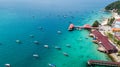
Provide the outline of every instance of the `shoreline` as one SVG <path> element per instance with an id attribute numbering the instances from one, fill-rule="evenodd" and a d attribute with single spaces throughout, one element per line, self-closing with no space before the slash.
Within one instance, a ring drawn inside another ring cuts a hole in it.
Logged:
<path id="1" fill-rule="evenodd" d="M 106 26 L 107 26 L 108 20 L 109 18 L 114 17 L 116 19 L 120 18 L 120 17 L 117 13 L 113 12 L 111 12 L 112 16 L 108 18 L 104 18 L 103 21 L 100 22 L 101 25 Z M 114 62 L 120 62 L 120 57 L 119 59 L 116 53 L 114 53 L 110 54 L 104 53 L 107 54 L 108 57 Z M 106 36 L 105 32 L 110 31 L 108 32 L 113 32 L 109 30 L 106 31 L 104 28 L 104 31 L 100 31 L 98 32 L 102 32 L 100 33 Z M 111 41 L 109 38 L 107 39 Z M 117 47 L 117 46 L 116 45 L 116 47 Z"/>

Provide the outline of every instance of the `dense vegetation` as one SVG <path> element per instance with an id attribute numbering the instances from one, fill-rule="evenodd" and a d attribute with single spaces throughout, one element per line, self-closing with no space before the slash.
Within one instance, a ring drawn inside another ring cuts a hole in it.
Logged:
<path id="1" fill-rule="evenodd" d="M 120 46 L 120 40 L 116 39 L 113 34 L 109 33 L 107 33 L 109 39 L 114 43 Z"/>
<path id="2" fill-rule="evenodd" d="M 120 15 L 120 0 L 119 0 L 117 1 L 116 1 L 112 3 L 105 7 L 106 10 L 111 10 L 116 9 L 116 13 L 117 11 Z"/>
<path id="3" fill-rule="evenodd" d="M 92 27 L 98 27 L 100 23 L 96 20 L 93 24 Z"/>
<path id="4" fill-rule="evenodd" d="M 110 18 L 109 17 L 107 24 L 107 25 L 111 26 L 115 19 L 114 17 Z"/>

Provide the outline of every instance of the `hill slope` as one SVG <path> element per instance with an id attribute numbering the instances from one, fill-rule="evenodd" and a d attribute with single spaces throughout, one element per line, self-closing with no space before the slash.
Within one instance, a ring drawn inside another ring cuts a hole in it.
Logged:
<path id="1" fill-rule="evenodd" d="M 110 10 L 117 9 L 117 11 L 120 15 L 120 1 L 116 1 L 112 3 L 105 7 L 106 10 Z"/>

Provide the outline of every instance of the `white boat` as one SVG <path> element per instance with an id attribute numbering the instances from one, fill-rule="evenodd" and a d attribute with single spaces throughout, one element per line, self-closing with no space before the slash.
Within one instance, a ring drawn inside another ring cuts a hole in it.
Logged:
<path id="1" fill-rule="evenodd" d="M 56 49 L 61 50 L 61 47 L 57 46 L 55 46 Z"/>
<path id="2" fill-rule="evenodd" d="M 38 41 L 34 41 L 34 44 L 39 44 L 39 42 Z"/>
<path id="3" fill-rule="evenodd" d="M 66 47 L 71 47 L 70 44 L 66 44 Z"/>
<path id="4" fill-rule="evenodd" d="M 6 67 L 10 67 L 10 64 L 5 64 Z"/>
<path id="5" fill-rule="evenodd" d="M 32 35 L 28 35 L 32 38 L 34 38 L 34 35 L 30 34 Z"/>
<path id="6" fill-rule="evenodd" d="M 45 49 L 46 48 L 50 47 L 48 45 L 44 45 Z"/>
<path id="7" fill-rule="evenodd" d="M 40 56 L 37 54 L 33 54 L 33 58 L 34 57 L 38 58 Z"/>
<path id="8" fill-rule="evenodd" d="M 63 33 L 61 31 L 57 31 L 58 35 L 59 34 Z"/>
<path id="9" fill-rule="evenodd" d="M 56 67 L 56 65 L 49 63 L 47 64 L 51 67 Z"/>
<path id="10" fill-rule="evenodd" d="M 15 40 L 17 41 L 15 42 L 20 44 L 22 42 L 19 40 Z"/>
<path id="11" fill-rule="evenodd" d="M 62 53 L 66 56 L 70 56 L 65 52 Z"/>

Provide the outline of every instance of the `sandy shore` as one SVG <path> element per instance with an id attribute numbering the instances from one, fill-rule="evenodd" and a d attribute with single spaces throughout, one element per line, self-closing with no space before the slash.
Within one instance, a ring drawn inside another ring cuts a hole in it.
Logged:
<path id="1" fill-rule="evenodd" d="M 113 54 L 108 54 L 108 55 L 111 59 L 112 61 L 116 62 L 120 62 L 120 56 L 118 56 L 118 53 L 111 53 Z M 105 29 L 109 28 L 105 25 L 107 25 L 108 19 L 108 17 L 106 20 L 106 18 L 101 22 L 102 28 L 104 31 L 100 31 L 101 33 L 105 35 L 104 32 L 108 30 Z M 117 13 L 112 12 L 112 17 L 115 17 L 115 19 L 119 19 L 120 18 L 120 14 L 119 16 Z M 119 49 L 117 46 L 115 47 Z M 110 28 L 109 31 L 110 33 Z M 110 26 L 109 25 L 109 27 L 110 27 Z M 112 31 L 111 30 L 111 32 L 112 32 Z M 112 44 L 113 44 L 113 43 L 112 42 Z M 119 51 L 119 50 L 118 49 L 118 51 Z"/>
<path id="2" fill-rule="evenodd" d="M 112 16 L 116 18 L 114 19 L 119 19 L 120 18 L 120 14 L 119 16 L 118 13 L 116 13 L 112 12 Z"/>
<path id="3" fill-rule="evenodd" d="M 107 25 L 108 19 L 109 18 L 105 18 L 102 22 L 101 25 Z"/>

